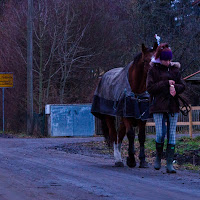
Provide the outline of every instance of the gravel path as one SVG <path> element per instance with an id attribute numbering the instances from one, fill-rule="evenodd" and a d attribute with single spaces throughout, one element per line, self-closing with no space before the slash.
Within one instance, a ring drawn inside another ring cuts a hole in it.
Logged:
<path id="1" fill-rule="evenodd" d="M 199 173 L 194 173 L 186 171 L 180 171 L 176 174 L 166 174 L 164 168 L 159 171 L 155 171 L 151 165 L 149 169 L 141 169 L 137 167 L 133 169 L 127 167 L 121 168 L 113 167 L 113 158 L 105 155 L 96 155 L 88 153 L 87 155 L 77 153 L 67 153 L 54 148 L 56 147 L 69 145 L 76 149 L 82 143 L 94 141 L 103 141 L 102 137 L 92 137 L 90 138 L 55 138 L 33 139 L 5 138 L 0 138 L 0 200 L 76 200 L 74 199 L 83 200 L 116 200 L 137 200 L 150 199 L 154 200 L 159 199 L 166 200 L 170 199 L 195 200 L 200 199 L 200 177 Z"/>

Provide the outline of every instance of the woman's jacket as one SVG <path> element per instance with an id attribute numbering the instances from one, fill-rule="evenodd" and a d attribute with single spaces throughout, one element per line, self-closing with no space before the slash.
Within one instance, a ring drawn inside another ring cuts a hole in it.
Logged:
<path id="1" fill-rule="evenodd" d="M 151 63 L 151 66 L 148 72 L 147 79 L 147 90 L 151 96 L 150 101 L 150 113 L 175 113 L 179 112 L 179 106 L 178 95 L 184 91 L 185 89 L 185 85 L 182 79 L 181 80 L 181 75 L 179 71 L 180 65 L 180 63 L 176 63 L 172 64 L 172 62 L 169 67 L 159 64 L 161 63 Z M 175 85 L 176 95 L 173 97 L 170 93 L 170 89 L 169 80 L 173 80 L 175 81 Z"/>

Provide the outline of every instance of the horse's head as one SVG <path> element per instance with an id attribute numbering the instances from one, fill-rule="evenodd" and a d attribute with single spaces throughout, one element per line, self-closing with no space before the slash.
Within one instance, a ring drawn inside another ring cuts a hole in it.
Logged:
<path id="1" fill-rule="evenodd" d="M 143 92 L 146 91 L 146 83 L 147 73 L 150 67 L 150 63 L 151 59 L 154 55 L 159 44 L 155 43 L 153 48 L 146 48 L 144 44 L 142 44 L 142 53 L 141 53 L 136 56 L 132 65 L 129 69 L 129 81 L 131 88 L 134 93 L 138 93 L 138 94 Z"/>
<path id="2" fill-rule="evenodd" d="M 141 59 L 144 64 L 144 68 L 146 72 L 147 72 L 150 66 L 149 64 L 150 64 L 151 59 L 155 53 L 158 46 L 157 42 L 156 44 L 155 42 L 153 48 L 146 48 L 144 44 L 142 44 L 142 59 Z"/>

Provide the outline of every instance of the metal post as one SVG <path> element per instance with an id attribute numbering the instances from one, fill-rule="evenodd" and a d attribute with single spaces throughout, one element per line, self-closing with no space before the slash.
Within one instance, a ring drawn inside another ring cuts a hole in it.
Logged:
<path id="1" fill-rule="evenodd" d="M 33 0 L 28 0 L 28 9 L 27 28 L 27 133 L 28 135 L 32 135 L 33 133 L 33 75 L 32 71 L 33 65 Z"/>
<path id="2" fill-rule="evenodd" d="M 2 88 L 2 103 L 3 107 L 2 105 L 3 115 L 3 135 L 4 133 L 4 122 L 5 124 L 4 119 L 4 88 Z"/>
<path id="3" fill-rule="evenodd" d="M 190 104 L 191 109 L 189 113 L 189 134 L 192 139 L 192 130 L 193 132 L 192 127 L 192 108 Z"/>

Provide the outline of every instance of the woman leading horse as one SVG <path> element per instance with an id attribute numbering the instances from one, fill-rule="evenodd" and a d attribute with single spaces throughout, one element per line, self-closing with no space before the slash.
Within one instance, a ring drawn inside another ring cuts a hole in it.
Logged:
<path id="1" fill-rule="evenodd" d="M 127 163 L 129 167 L 136 167 L 134 142 L 135 138 L 135 130 L 133 127 L 139 126 L 139 132 L 138 136 L 140 145 L 140 153 L 139 155 L 140 163 L 139 167 L 144 168 L 149 167 L 145 159 L 145 150 L 144 146 L 145 140 L 145 129 L 146 121 L 148 117 L 149 103 L 149 95 L 146 89 L 146 83 L 147 73 L 150 66 L 149 64 L 151 59 L 155 52 L 158 45 L 155 43 L 153 48 L 146 48 L 144 44 L 142 44 L 142 52 L 138 54 L 130 64 L 123 68 L 115 68 L 107 72 L 103 75 L 101 80 L 95 92 L 93 100 L 92 107 L 91 111 L 93 115 L 101 119 L 102 123 L 102 128 L 104 136 L 109 144 L 113 145 L 114 151 L 115 166 L 124 166 L 121 155 L 121 145 L 124 137 L 126 134 L 129 141 L 129 145 Z M 121 118 L 119 129 L 117 132 L 115 125 L 115 120 L 116 116 L 120 116 Z"/>

